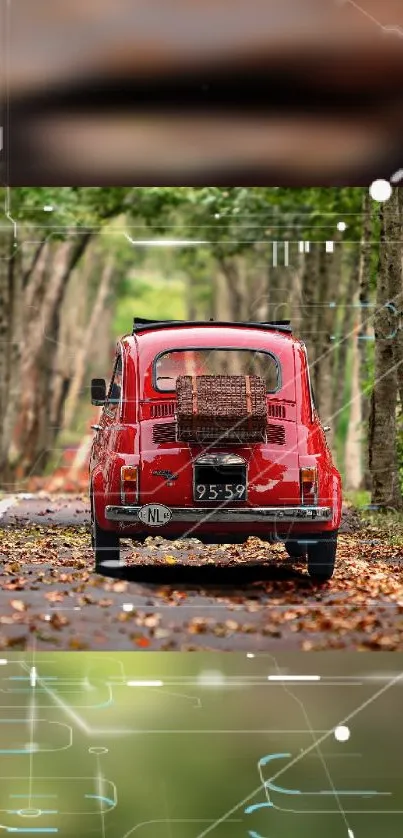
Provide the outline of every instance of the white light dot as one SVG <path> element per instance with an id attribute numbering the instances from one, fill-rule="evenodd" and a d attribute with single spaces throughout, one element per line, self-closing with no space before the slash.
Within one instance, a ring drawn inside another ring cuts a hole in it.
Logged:
<path id="1" fill-rule="evenodd" d="M 387 180 L 379 179 L 372 182 L 369 188 L 370 195 L 374 201 L 380 202 L 384 202 L 388 200 L 392 193 L 392 188 L 390 184 Z"/>
<path id="2" fill-rule="evenodd" d="M 202 686 L 211 686 L 213 687 L 218 686 L 218 687 L 225 683 L 225 675 L 220 671 L 216 670 L 206 671 L 203 671 L 199 674 L 197 679 L 199 684 Z"/>
<path id="3" fill-rule="evenodd" d="M 48 212 L 52 212 L 53 210 L 53 206 L 51 205 L 46 205 L 43 207 L 44 211 Z"/>
<path id="4" fill-rule="evenodd" d="M 341 725 L 337 726 L 334 732 L 334 735 L 337 741 L 344 742 L 348 741 L 350 737 L 350 730 L 347 726 Z"/>
<path id="5" fill-rule="evenodd" d="M 219 213 L 215 213 L 214 216 L 215 219 L 219 219 L 220 218 L 220 214 Z"/>
<path id="6" fill-rule="evenodd" d="M 134 610 L 134 607 L 132 603 L 123 603 L 122 607 L 123 611 L 128 612 L 130 612 Z"/>
<path id="7" fill-rule="evenodd" d="M 342 221 L 337 223 L 337 229 L 342 232 L 346 230 L 347 226 L 345 222 Z"/>
<path id="8" fill-rule="evenodd" d="M 247 658 L 253 658 L 256 656 L 252 653 L 247 653 Z"/>
<path id="9" fill-rule="evenodd" d="M 39 744 L 34 742 L 27 742 L 29 743 L 25 743 L 24 748 L 28 751 L 34 752 L 39 750 Z"/>
<path id="10" fill-rule="evenodd" d="M 51 619 L 51 615 L 48 614 L 44 616 L 45 621 L 50 621 Z"/>

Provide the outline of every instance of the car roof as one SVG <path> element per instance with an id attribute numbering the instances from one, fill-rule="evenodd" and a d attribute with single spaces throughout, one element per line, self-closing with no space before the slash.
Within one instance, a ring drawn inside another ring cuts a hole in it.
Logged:
<path id="1" fill-rule="evenodd" d="M 174 322 L 159 328 L 157 323 L 155 329 L 147 325 L 144 329 L 137 328 L 134 335 L 127 335 L 122 338 L 122 342 L 129 346 L 133 346 L 137 342 L 140 351 L 152 351 L 156 353 L 175 348 L 196 348 L 205 346 L 232 347 L 261 349 L 270 348 L 273 352 L 284 350 L 292 345 L 301 343 L 289 330 L 285 331 L 271 327 L 266 327 L 262 324 L 228 323 L 204 321 L 196 323 L 186 322 L 182 323 Z"/>
<path id="2" fill-rule="evenodd" d="M 133 334 L 138 331 L 153 330 L 164 328 L 170 328 L 176 326 L 193 326 L 200 325 L 204 326 L 213 324 L 219 326 L 234 325 L 241 328 L 253 326 L 257 328 L 267 330 L 273 329 L 279 331 L 291 333 L 292 331 L 291 323 L 289 320 L 263 321 L 218 321 L 213 318 L 206 320 L 199 321 L 191 320 L 151 320 L 143 318 L 135 317 L 133 323 Z"/>

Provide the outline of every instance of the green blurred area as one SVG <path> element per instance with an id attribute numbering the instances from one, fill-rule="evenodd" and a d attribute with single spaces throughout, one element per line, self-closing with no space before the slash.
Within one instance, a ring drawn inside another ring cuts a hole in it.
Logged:
<path id="1" fill-rule="evenodd" d="M 61 838 L 77 835 L 123 838 L 136 833 L 165 838 L 202 838 L 206 833 L 219 838 L 241 838 L 250 835 L 289 837 L 327 834 L 331 838 L 346 838 L 346 820 L 356 836 L 396 838 L 403 809 L 401 749 L 402 733 L 396 723 L 401 702 L 401 684 L 382 689 L 392 679 L 397 655 L 365 656 L 319 653 L 302 665 L 301 655 L 257 656 L 252 660 L 241 654 L 117 653 L 81 653 L 40 653 L 34 656 L 37 680 L 33 688 L 30 681 L 33 659 L 27 654 L 10 653 L 0 673 L 1 695 L 0 822 L 9 827 L 57 828 Z M 323 684 L 281 684 L 268 683 L 268 673 L 320 674 Z M 352 736 L 344 744 L 335 740 L 334 727 L 347 718 Z M 278 786 L 268 794 L 274 805 L 246 813 L 245 808 L 267 801 L 261 779 Z M 379 791 L 382 795 L 335 796 L 334 791 Z M 46 810 L 35 817 L 18 815 L 19 807 Z M 262 767 L 260 777 L 258 762 L 267 755 L 275 757 Z M 290 796 L 288 789 L 300 792 Z"/>
<path id="2" fill-rule="evenodd" d="M 134 314 L 139 317 L 162 319 L 186 319 L 186 278 L 167 278 L 150 270 L 149 274 L 129 279 L 126 283 L 125 293 L 116 300 L 115 316 L 113 322 L 113 333 L 117 338 L 131 331 Z"/>

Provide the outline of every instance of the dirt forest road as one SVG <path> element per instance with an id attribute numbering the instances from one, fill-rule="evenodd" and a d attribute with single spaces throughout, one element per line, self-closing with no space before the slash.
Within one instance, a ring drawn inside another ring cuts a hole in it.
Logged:
<path id="1" fill-rule="evenodd" d="M 85 496 L 39 494 L 4 496 L 0 502 L 0 652 L 7 649 L 182 650 L 243 650 L 248 653 L 321 649 L 403 650 L 403 539 L 366 522 L 352 509 L 345 510 L 339 542 L 337 568 L 333 581 L 317 588 L 309 581 L 304 565 L 289 561 L 281 545 L 267 545 L 255 538 L 243 545 L 205 546 L 195 540 L 170 542 L 151 538 L 143 545 L 123 541 L 125 567 L 106 576 L 94 575 L 89 528 L 89 503 Z"/>

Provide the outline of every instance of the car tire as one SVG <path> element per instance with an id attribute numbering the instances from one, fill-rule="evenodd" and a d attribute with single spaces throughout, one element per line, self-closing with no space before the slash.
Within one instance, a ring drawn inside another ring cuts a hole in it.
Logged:
<path id="1" fill-rule="evenodd" d="M 306 545 L 300 542 L 294 540 L 292 541 L 285 541 L 284 545 L 289 557 L 297 560 L 301 559 L 302 560 L 306 559 L 307 551 Z"/>
<path id="2" fill-rule="evenodd" d="M 317 582 L 325 582 L 331 579 L 333 575 L 335 564 L 337 545 L 337 531 L 313 535 L 306 545 L 307 549 L 308 563 L 308 572 L 312 581 Z"/>
<path id="3" fill-rule="evenodd" d="M 104 530 L 100 527 L 96 519 L 92 493 L 91 496 L 91 536 L 92 548 L 94 552 L 95 562 L 95 572 L 100 573 L 104 572 L 108 566 L 112 568 L 120 566 L 120 539 L 117 533 Z"/>

